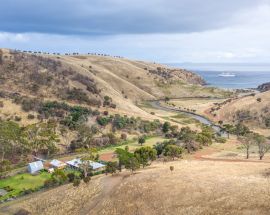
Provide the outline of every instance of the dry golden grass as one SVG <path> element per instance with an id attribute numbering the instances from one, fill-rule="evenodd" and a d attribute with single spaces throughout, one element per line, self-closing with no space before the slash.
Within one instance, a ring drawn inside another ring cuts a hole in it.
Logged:
<path id="1" fill-rule="evenodd" d="M 128 172 L 124 172 L 116 176 L 105 176 L 98 178 L 92 180 L 88 186 L 82 184 L 79 188 L 75 188 L 70 185 L 63 186 L 41 194 L 38 194 L 33 197 L 8 206 L 1 206 L 0 211 L 9 212 L 24 208 L 30 211 L 34 214 L 75 214 L 123 214 L 127 215 L 140 214 L 144 215 L 161 214 L 182 214 L 187 215 L 192 214 L 233 214 L 268 215 L 270 208 L 270 181 L 265 174 L 269 169 L 269 164 L 261 163 L 246 163 L 190 160 L 182 160 L 173 162 L 165 163 L 157 162 L 152 166 L 135 174 L 130 176 Z M 169 166 L 174 166 L 174 171 L 170 172 Z"/>
<path id="2" fill-rule="evenodd" d="M 33 112 L 29 112 L 27 113 L 22 110 L 20 105 L 18 105 L 14 103 L 10 100 L 6 99 L 0 99 L 1 102 L 3 102 L 3 106 L 4 107 L 0 108 L 0 115 L 2 119 L 13 119 L 14 121 L 14 117 L 17 116 L 21 118 L 20 122 L 19 122 L 20 124 L 25 126 L 31 124 L 38 122 L 37 117 L 36 119 L 37 114 Z M 35 117 L 35 119 L 28 119 L 28 114 L 33 114 Z"/>
<path id="3" fill-rule="evenodd" d="M 225 122 L 231 122 L 233 121 L 233 117 L 237 111 L 250 111 L 250 115 L 253 117 L 257 117 L 252 120 L 248 123 L 248 125 L 251 129 L 264 135 L 269 136 L 270 132 L 269 129 L 265 128 L 264 129 L 263 122 L 258 118 L 262 113 L 265 113 L 265 109 L 268 109 L 270 104 L 270 93 L 269 91 L 267 92 L 261 93 L 254 95 L 256 96 L 251 96 L 240 98 L 229 103 L 223 106 L 222 107 L 217 113 L 217 117 L 214 119 L 218 120 L 222 120 Z M 261 102 L 256 101 L 259 98 L 261 98 Z"/>
<path id="4" fill-rule="evenodd" d="M 196 113 L 203 115 L 204 115 L 206 110 L 207 110 L 214 106 L 214 103 L 220 103 L 225 100 L 223 99 L 214 99 L 200 98 L 196 98 L 192 99 L 188 98 L 184 99 L 171 99 L 169 103 L 172 104 L 173 104 L 177 107 L 181 107 L 182 109 L 187 108 L 185 109 L 196 110 Z"/>

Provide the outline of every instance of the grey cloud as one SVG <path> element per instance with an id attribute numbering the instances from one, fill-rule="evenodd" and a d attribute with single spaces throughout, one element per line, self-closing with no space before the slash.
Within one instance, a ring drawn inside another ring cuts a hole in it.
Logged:
<path id="1" fill-rule="evenodd" d="M 244 9 L 257 6 L 261 4 L 269 3 L 269 1 L 263 0 L 179 0 L 83 0 L 59 0 L 55 1 L 47 0 L 10 0 L 1 4 L 0 11 L 0 31 L 19 33 L 26 32 L 33 32 L 55 34 L 99 35 L 130 34 L 165 33 L 178 33 L 203 31 L 225 27 L 232 24 L 234 15 Z"/>

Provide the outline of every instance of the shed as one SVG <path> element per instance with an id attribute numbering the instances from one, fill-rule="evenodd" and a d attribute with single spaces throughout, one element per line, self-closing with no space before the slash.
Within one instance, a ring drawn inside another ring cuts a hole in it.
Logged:
<path id="1" fill-rule="evenodd" d="M 61 161 L 55 159 L 51 161 L 50 164 L 53 168 L 61 169 L 65 168 L 67 164 Z"/>
<path id="2" fill-rule="evenodd" d="M 80 166 L 81 162 L 82 164 L 81 159 L 77 158 L 67 162 L 68 165 L 73 168 L 78 168 L 79 170 Z M 91 161 L 90 160 L 89 165 L 94 169 L 92 170 L 97 171 L 102 169 L 106 166 L 102 164 L 97 162 Z"/>
<path id="3" fill-rule="evenodd" d="M 34 162 L 28 164 L 28 169 L 29 173 L 30 173 L 32 174 L 37 172 L 43 169 L 44 169 L 44 167 L 42 161 L 38 161 Z"/>
<path id="4" fill-rule="evenodd" d="M 0 189 L 0 197 L 6 195 L 8 192 L 6 190 L 2 189 Z"/>

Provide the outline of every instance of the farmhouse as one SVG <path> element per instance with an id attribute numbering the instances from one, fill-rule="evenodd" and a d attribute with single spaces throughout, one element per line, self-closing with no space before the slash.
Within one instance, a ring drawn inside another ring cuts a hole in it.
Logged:
<path id="1" fill-rule="evenodd" d="M 77 158 L 78 159 L 74 159 L 70 161 L 66 162 L 71 168 L 80 169 L 80 164 L 82 163 L 81 159 Z M 90 161 L 89 165 L 92 167 L 94 171 L 99 171 L 104 169 L 105 167 L 106 166 L 102 164 L 97 162 L 91 161 Z"/>
<path id="2" fill-rule="evenodd" d="M 50 162 L 50 166 L 57 169 L 64 169 L 65 168 L 67 164 L 61 161 L 55 159 Z"/>
<path id="3" fill-rule="evenodd" d="M 36 173 L 41 170 L 45 168 L 44 167 L 42 161 L 37 161 L 35 162 L 29 163 L 28 165 L 28 169 L 29 173 L 33 174 Z"/>

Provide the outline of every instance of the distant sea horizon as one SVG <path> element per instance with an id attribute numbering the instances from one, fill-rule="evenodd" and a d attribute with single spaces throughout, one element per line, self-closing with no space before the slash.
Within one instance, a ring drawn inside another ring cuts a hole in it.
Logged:
<path id="1" fill-rule="evenodd" d="M 191 71 L 200 75 L 206 81 L 209 86 L 212 86 L 229 89 L 243 89 L 256 88 L 263 83 L 270 82 L 270 64 L 266 63 L 247 64 L 241 63 L 182 63 L 168 63 L 166 64 L 172 67 L 182 68 Z M 234 74 L 234 77 L 223 77 L 219 76 L 222 72 L 230 73 Z"/>

